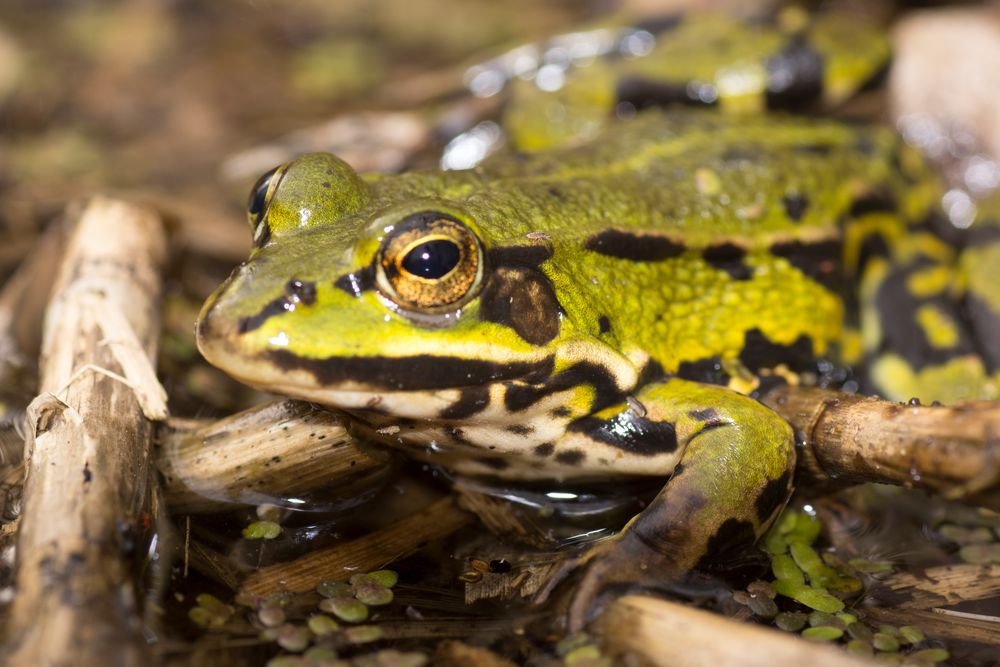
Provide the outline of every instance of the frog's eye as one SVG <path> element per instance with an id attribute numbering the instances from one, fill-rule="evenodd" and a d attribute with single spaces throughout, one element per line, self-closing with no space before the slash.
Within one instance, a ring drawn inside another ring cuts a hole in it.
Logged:
<path id="1" fill-rule="evenodd" d="M 481 244 L 475 234 L 457 219 L 449 215 L 435 212 L 426 212 L 410 216 L 397 226 L 383 242 L 378 264 L 379 268 L 378 282 L 382 291 L 400 306 L 429 310 L 452 308 L 465 302 L 474 294 L 481 280 L 483 268 Z"/>
<path id="2" fill-rule="evenodd" d="M 247 205 L 249 222 L 255 243 L 262 245 L 261 236 L 267 227 L 261 224 L 270 205 L 273 196 L 288 165 L 280 165 L 264 173 L 252 186 Z"/>

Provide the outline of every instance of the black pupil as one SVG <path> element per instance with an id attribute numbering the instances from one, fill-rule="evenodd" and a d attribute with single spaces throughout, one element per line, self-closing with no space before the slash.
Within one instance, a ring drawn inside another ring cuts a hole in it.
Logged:
<path id="1" fill-rule="evenodd" d="M 432 240 L 421 244 L 410 250 L 402 260 L 402 267 L 408 272 L 416 276 L 428 279 L 435 279 L 443 277 L 456 267 L 460 258 L 460 250 L 456 243 L 449 240 Z"/>
<path id="2" fill-rule="evenodd" d="M 248 203 L 248 210 L 251 217 L 255 219 L 262 213 L 265 207 L 267 195 L 271 180 L 279 167 L 275 167 L 262 175 L 252 187 Z"/>

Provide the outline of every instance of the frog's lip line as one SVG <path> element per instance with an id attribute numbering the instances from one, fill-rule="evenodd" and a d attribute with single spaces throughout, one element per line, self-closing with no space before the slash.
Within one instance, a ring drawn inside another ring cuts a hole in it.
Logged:
<path id="1" fill-rule="evenodd" d="M 499 382 L 518 380 L 534 383 L 542 382 L 553 374 L 555 358 L 550 354 L 534 359 L 501 362 L 444 355 L 419 354 L 403 357 L 380 356 L 313 358 L 302 357 L 282 349 L 273 349 L 251 354 L 243 354 L 221 341 L 199 338 L 198 346 L 202 354 L 210 363 L 243 382 L 256 386 L 275 386 L 369 394 L 387 392 L 429 392 L 480 387 Z M 301 376 L 303 381 L 288 381 L 295 376 Z"/>
<path id="2" fill-rule="evenodd" d="M 280 369 L 281 373 L 306 372 L 315 378 L 314 384 L 324 388 L 347 387 L 353 384 L 369 391 L 432 391 L 484 386 L 498 382 L 524 379 L 536 384 L 552 375 L 555 363 L 552 354 L 539 359 L 501 362 L 444 355 L 419 354 L 403 357 L 371 356 L 316 359 L 297 356 L 286 350 L 274 349 L 258 354 L 256 358 L 272 369 Z"/>

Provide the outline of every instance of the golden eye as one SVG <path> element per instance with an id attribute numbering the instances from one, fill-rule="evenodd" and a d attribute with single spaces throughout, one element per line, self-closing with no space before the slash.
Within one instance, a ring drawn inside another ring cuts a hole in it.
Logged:
<path id="1" fill-rule="evenodd" d="M 465 225 L 450 215 L 434 212 L 426 212 L 410 216 L 397 226 L 383 244 L 379 260 L 381 288 L 390 298 L 401 306 L 434 311 L 461 305 L 474 295 L 482 276 L 482 252 L 479 240 Z"/>
<path id="2" fill-rule="evenodd" d="M 252 186 L 247 205 L 249 222 L 255 243 L 261 245 L 266 242 L 268 234 L 264 233 L 268 226 L 261 224 L 269 207 L 274 193 L 288 165 L 280 165 L 264 173 Z"/>

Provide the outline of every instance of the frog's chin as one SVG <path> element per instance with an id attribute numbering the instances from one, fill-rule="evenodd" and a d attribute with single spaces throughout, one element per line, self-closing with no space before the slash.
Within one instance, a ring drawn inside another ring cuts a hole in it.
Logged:
<path id="1" fill-rule="evenodd" d="M 268 391 L 319 404 L 328 407 L 346 411 L 370 414 L 381 414 L 406 419 L 435 420 L 440 419 L 461 397 L 462 392 L 458 389 L 444 389 L 429 391 L 379 391 L 367 389 L 343 389 L 295 386 L 286 383 L 272 384 L 262 384 L 248 380 L 247 383 Z"/>

